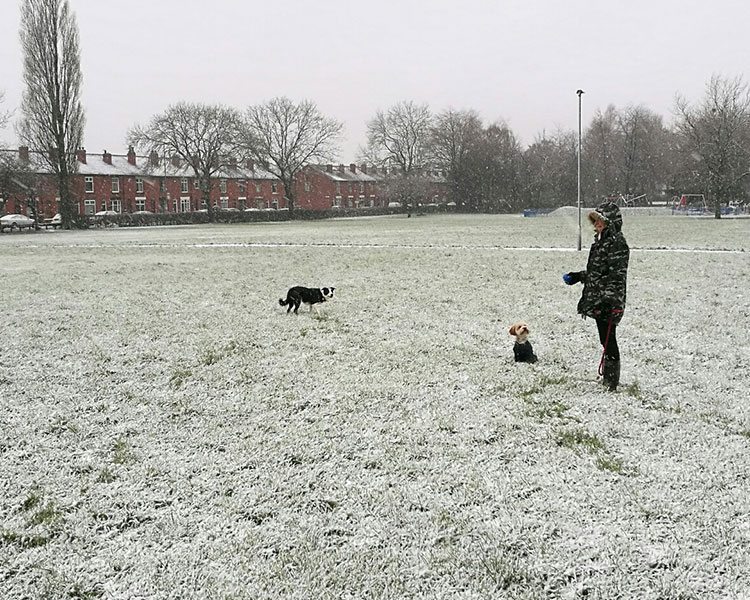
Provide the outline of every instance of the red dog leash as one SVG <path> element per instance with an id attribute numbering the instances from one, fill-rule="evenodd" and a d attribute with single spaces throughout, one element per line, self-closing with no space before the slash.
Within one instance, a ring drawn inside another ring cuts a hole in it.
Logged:
<path id="1" fill-rule="evenodd" d="M 612 309 L 608 323 L 607 335 L 606 336 L 601 359 L 598 368 L 598 375 L 603 376 L 604 365 L 605 361 L 605 356 L 608 345 L 609 339 L 613 324 L 613 320 L 614 316 L 623 312 L 623 309 Z"/>

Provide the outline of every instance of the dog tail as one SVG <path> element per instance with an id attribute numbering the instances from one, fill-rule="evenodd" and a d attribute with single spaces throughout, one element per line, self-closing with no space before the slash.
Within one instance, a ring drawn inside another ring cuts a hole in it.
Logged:
<path id="1" fill-rule="evenodd" d="M 288 301 L 281 298 L 280 297 L 279 302 L 280 306 L 286 306 L 288 303 Z"/>

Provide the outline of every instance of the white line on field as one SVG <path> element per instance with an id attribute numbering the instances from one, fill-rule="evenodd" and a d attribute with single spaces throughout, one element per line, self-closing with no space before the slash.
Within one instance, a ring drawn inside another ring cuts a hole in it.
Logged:
<path id="1" fill-rule="evenodd" d="M 121 248 L 125 247 L 136 248 L 196 248 L 200 249 L 249 248 L 340 248 L 385 249 L 389 248 L 402 249 L 474 250 L 497 250 L 549 252 L 579 252 L 575 248 L 553 247 L 524 247 L 489 245 L 418 245 L 400 244 L 308 243 L 280 243 L 228 242 L 226 243 L 193 243 L 187 244 L 171 243 L 75 244 L 53 245 L 57 248 Z M 746 254 L 746 249 L 696 248 L 640 247 L 631 247 L 631 251 L 640 252 L 652 252 L 729 254 Z M 50 247 L 33 244 L 23 246 L 29 248 Z"/>
<path id="2" fill-rule="evenodd" d="M 377 249 L 386 248 L 411 249 L 490 250 L 531 251 L 548 252 L 578 252 L 575 248 L 553 247 L 524 247 L 489 245 L 425 245 L 360 243 L 280 243 L 230 242 L 220 243 L 204 243 L 182 244 L 154 243 L 112 245 L 104 244 L 85 244 L 66 246 L 75 247 L 110 248 L 125 246 L 145 248 L 166 247 L 209 248 L 301 248 L 309 247 L 320 248 L 360 248 L 364 249 L 373 248 Z M 643 252 L 707 253 L 744 254 L 746 249 L 694 248 L 642 247 L 632 247 L 630 251 Z"/>

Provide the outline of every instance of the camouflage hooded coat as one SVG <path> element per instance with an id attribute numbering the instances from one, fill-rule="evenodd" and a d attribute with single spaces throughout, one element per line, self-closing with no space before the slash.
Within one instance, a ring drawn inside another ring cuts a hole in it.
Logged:
<path id="1" fill-rule="evenodd" d="M 629 263 L 629 248 L 621 230 L 622 226 L 622 216 L 618 206 L 612 202 L 604 202 L 597 207 L 596 211 L 589 214 L 589 220 L 603 219 L 608 225 L 600 234 L 597 234 L 590 250 L 586 270 L 581 274 L 584 285 L 583 292 L 577 308 L 578 313 L 593 318 L 608 319 L 611 314 L 615 323 L 620 323 L 626 303 L 627 272 Z"/>

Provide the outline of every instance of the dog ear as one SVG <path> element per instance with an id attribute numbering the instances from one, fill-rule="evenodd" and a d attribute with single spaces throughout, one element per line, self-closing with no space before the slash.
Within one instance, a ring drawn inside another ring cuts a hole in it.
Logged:
<path id="1" fill-rule="evenodd" d="M 517 332 L 517 327 L 515 324 L 510 327 L 509 332 L 510 335 L 515 336 L 517 335 L 516 330 Z"/>

